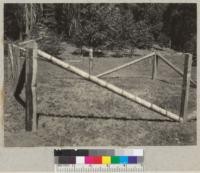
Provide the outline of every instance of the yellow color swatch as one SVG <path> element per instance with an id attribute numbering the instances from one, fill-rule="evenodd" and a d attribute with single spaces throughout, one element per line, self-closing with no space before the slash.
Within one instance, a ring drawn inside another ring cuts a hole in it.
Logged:
<path id="1" fill-rule="evenodd" d="M 109 156 L 102 156 L 102 164 L 111 164 L 111 157 Z"/>

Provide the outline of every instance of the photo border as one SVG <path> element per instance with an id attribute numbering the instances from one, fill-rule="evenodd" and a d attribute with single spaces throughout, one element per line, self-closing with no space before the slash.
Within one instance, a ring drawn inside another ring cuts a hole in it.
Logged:
<path id="1" fill-rule="evenodd" d="M 3 51 L 4 42 L 3 31 L 3 7 L 4 3 L 38 3 L 47 3 L 43 0 L 34 0 L 30 1 L 26 0 L 22 1 L 17 0 L 17 1 L 7 0 L 0 3 L 0 32 L 2 41 L 0 47 L 0 108 L 0 172 L 5 171 L 28 171 L 32 172 L 39 171 L 53 172 L 54 162 L 53 150 L 60 148 L 75 148 L 73 147 L 12 147 L 4 147 L 4 136 L 3 131 L 4 125 L 3 121 L 4 95 L 3 83 L 4 79 L 4 65 L 3 58 L 4 60 Z M 145 171 L 191 171 L 200 171 L 200 145 L 199 141 L 200 127 L 200 123 L 199 118 L 197 118 L 197 141 L 197 145 L 193 146 L 133 146 L 132 148 L 144 148 L 144 167 Z M 132 1 L 134 0 L 115 1 L 111 0 L 111 1 L 106 0 L 96 1 L 87 0 L 77 1 L 55 1 L 49 0 L 48 3 L 70 3 L 75 2 L 79 3 L 92 2 L 105 3 L 103 2 L 116 3 L 162 3 L 197 3 L 197 42 L 198 44 L 200 40 L 199 35 L 200 17 L 199 19 L 200 11 L 200 5 L 198 1 L 180 0 L 173 1 L 165 0 L 161 1 L 155 0 L 148 0 Z M 199 81 L 200 71 L 199 67 L 200 65 L 200 59 L 197 59 L 197 104 L 200 105 L 200 92 Z M 104 147 L 94 147 L 86 146 L 81 148 L 117 148 L 112 146 Z M 200 45 L 197 44 L 197 56 L 200 55 Z M 199 116 L 199 107 L 197 106 L 197 117 Z"/>

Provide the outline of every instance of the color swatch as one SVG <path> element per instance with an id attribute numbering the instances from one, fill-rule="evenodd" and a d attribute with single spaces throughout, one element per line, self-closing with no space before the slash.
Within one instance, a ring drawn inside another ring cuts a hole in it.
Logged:
<path id="1" fill-rule="evenodd" d="M 103 165 L 109 165 L 114 164 L 112 165 L 121 164 L 142 164 L 143 162 L 143 150 L 139 149 L 135 149 L 121 150 L 95 150 L 94 149 L 90 150 L 68 150 L 65 149 L 61 150 L 54 150 L 55 162 L 55 164 L 85 164 L 94 165 L 92 164 L 98 165 L 102 164 Z"/>

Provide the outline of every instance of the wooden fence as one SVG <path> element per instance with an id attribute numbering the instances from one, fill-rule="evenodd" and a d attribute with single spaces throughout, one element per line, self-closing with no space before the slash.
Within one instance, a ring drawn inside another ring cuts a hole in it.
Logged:
<path id="1" fill-rule="evenodd" d="M 36 42 L 34 40 L 25 44 L 25 46 L 20 48 L 23 44 L 18 45 L 14 44 L 9 44 L 9 55 L 13 72 L 15 61 L 16 61 L 18 65 L 16 77 L 16 86 L 14 92 L 15 98 L 25 107 L 26 113 L 25 126 L 27 131 L 36 131 L 37 127 L 37 121 L 36 92 L 36 85 L 37 63 L 37 59 L 40 58 L 44 59 L 64 69 L 73 73 L 102 87 L 113 92 L 114 93 L 121 96 L 142 106 L 156 112 L 173 120 L 182 122 L 186 120 L 189 94 L 190 82 L 194 85 L 197 84 L 191 80 L 191 72 L 192 58 L 191 54 L 185 54 L 184 72 L 183 72 L 175 66 L 159 53 L 154 52 L 141 58 L 137 59 L 118 67 L 109 70 L 96 76 L 91 75 L 90 72 L 88 73 L 76 67 L 62 61 L 55 57 L 50 55 L 43 51 L 38 49 Z M 181 101 L 181 108 L 180 115 L 175 114 L 169 111 L 149 102 L 134 95 L 116 86 L 99 78 L 105 75 L 116 71 L 134 64 L 148 58 L 152 58 L 153 62 L 152 73 L 152 79 L 155 79 L 157 75 L 158 64 L 158 60 L 161 59 L 178 73 L 183 76 L 183 81 Z M 20 94 L 24 86 L 26 91 L 26 100 L 24 101 L 20 98 Z M 21 58 L 23 64 L 20 69 L 19 64 L 20 54 L 26 58 Z"/>

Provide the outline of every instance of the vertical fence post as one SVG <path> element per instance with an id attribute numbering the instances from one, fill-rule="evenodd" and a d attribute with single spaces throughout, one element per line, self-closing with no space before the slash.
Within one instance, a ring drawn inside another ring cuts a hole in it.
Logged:
<path id="1" fill-rule="evenodd" d="M 14 80 L 13 91 L 15 92 L 17 86 L 20 73 L 21 66 L 20 61 L 20 52 L 19 48 L 12 46 L 11 45 L 11 49 L 13 56 L 12 54 L 13 58 L 13 64 Z"/>
<path id="2" fill-rule="evenodd" d="M 153 62 L 152 65 L 153 63 L 152 74 L 152 78 L 153 80 L 156 79 L 157 75 L 158 63 L 158 58 L 156 54 L 156 52 L 153 58 Z"/>
<path id="3" fill-rule="evenodd" d="M 91 47 L 89 50 L 89 74 L 92 72 L 93 68 L 93 49 Z"/>
<path id="4" fill-rule="evenodd" d="M 10 61 L 11 65 L 10 64 L 11 71 L 11 75 L 13 79 L 14 77 L 14 64 L 13 60 L 14 62 L 13 58 L 14 60 L 13 55 L 12 44 L 8 44 L 8 57 Z"/>
<path id="5" fill-rule="evenodd" d="M 90 62 L 91 64 L 90 60 L 90 56 L 89 59 L 89 63 L 88 67 L 89 65 L 88 69 L 89 67 L 88 73 L 91 74 L 91 70 L 90 66 L 91 68 Z"/>
<path id="6" fill-rule="evenodd" d="M 32 48 L 28 48 L 26 54 L 26 93 L 26 119 L 25 121 L 26 127 L 25 127 L 27 131 L 36 131 L 37 129 L 37 121 L 36 104 L 37 100 L 36 99 L 36 83 L 37 65 L 37 45 L 35 42 L 32 44 Z"/>
<path id="7" fill-rule="evenodd" d="M 180 117 L 182 117 L 185 122 L 187 119 L 187 118 L 188 104 L 189 93 L 190 85 L 191 76 L 192 60 L 192 55 L 190 54 L 185 54 L 184 71 L 182 87 L 181 104 Z"/>

